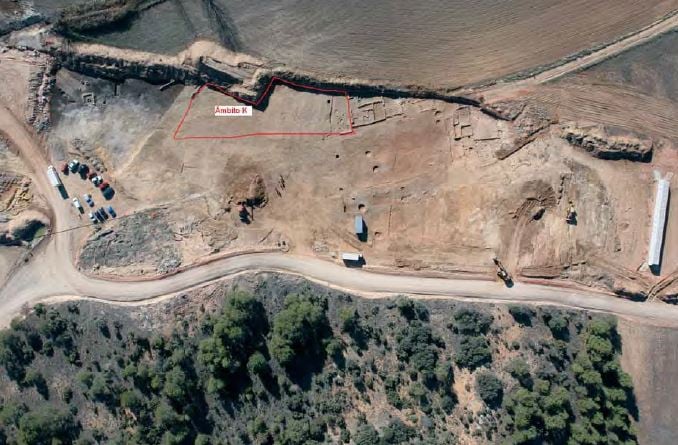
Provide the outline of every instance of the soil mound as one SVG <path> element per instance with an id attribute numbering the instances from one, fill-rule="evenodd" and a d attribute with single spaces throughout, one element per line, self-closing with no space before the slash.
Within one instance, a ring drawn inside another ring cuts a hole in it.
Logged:
<path id="1" fill-rule="evenodd" d="M 653 144 L 652 140 L 632 133 L 600 125 L 582 126 L 571 123 L 563 126 L 561 136 L 574 146 L 584 149 L 593 156 L 601 159 L 614 160 L 624 159 L 634 161 L 649 162 L 652 156 Z"/>

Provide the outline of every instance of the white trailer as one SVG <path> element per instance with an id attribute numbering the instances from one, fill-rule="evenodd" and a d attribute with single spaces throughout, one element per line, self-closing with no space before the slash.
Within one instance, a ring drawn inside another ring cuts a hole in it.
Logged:
<path id="1" fill-rule="evenodd" d="M 663 239 L 666 221 L 668 204 L 670 189 L 670 184 L 668 179 L 659 179 L 657 182 L 657 188 L 653 215 L 651 237 L 648 255 L 648 265 L 651 267 L 658 267 L 661 262 L 661 252 L 663 243 Z"/>
<path id="2" fill-rule="evenodd" d="M 58 188 L 63 186 L 62 181 L 61 181 L 57 171 L 54 166 L 50 165 L 47 170 L 47 175 L 50 182 L 52 186 Z"/>

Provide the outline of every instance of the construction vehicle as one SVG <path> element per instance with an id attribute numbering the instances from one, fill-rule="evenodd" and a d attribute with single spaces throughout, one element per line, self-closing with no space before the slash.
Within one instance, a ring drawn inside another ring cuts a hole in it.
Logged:
<path id="1" fill-rule="evenodd" d="M 571 224 L 572 225 L 576 224 L 577 220 L 577 214 L 576 210 L 572 201 L 569 201 L 568 212 L 567 210 L 566 220 L 567 224 Z"/>
<path id="2" fill-rule="evenodd" d="M 492 260 L 497 268 L 497 276 L 509 287 L 513 285 L 513 281 L 511 276 L 499 259 L 495 256 Z"/>
<path id="3" fill-rule="evenodd" d="M 73 159 L 68 163 L 68 167 L 70 171 L 70 172 L 75 173 L 78 171 L 78 168 L 80 164 L 79 160 L 75 159 Z"/>

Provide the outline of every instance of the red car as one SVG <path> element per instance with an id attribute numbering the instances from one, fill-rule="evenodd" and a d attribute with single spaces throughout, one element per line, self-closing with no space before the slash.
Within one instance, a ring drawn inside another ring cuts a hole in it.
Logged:
<path id="1" fill-rule="evenodd" d="M 105 181 L 98 186 L 98 188 L 102 191 L 103 191 L 109 187 L 109 183 Z"/>
<path id="2" fill-rule="evenodd" d="M 69 172 L 68 163 L 64 162 L 62 165 L 60 171 L 61 169 L 62 174 L 63 174 L 67 175 Z"/>
<path id="3" fill-rule="evenodd" d="M 91 172 L 87 175 L 87 179 L 90 180 L 95 177 L 97 176 L 97 172 L 93 171 Z"/>

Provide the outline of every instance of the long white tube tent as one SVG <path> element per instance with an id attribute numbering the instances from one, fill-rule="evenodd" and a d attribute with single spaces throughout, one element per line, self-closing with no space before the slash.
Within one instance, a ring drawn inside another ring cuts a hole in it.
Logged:
<path id="1" fill-rule="evenodd" d="M 653 216 L 651 237 L 648 256 L 648 265 L 651 267 L 656 267 L 660 265 L 663 240 L 667 214 L 669 196 L 670 184 L 668 179 L 657 179 L 657 189 Z"/>

